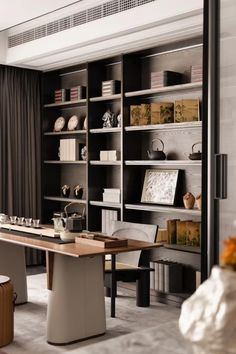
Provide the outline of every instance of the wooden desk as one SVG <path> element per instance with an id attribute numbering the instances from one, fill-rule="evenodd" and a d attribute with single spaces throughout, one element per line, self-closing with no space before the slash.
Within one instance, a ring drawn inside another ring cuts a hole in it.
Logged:
<path id="1" fill-rule="evenodd" d="M 0 231 L 0 256 L 2 259 L 11 256 L 1 252 L 3 243 L 7 243 L 11 245 L 12 250 L 17 246 L 29 247 L 45 251 L 47 252 L 47 263 L 48 285 L 50 290 L 47 317 L 47 339 L 50 344 L 67 344 L 99 335 L 104 334 L 106 329 L 105 320 L 105 306 L 103 282 L 104 262 L 104 256 L 107 254 L 112 254 L 112 266 L 113 278 L 115 271 L 115 255 L 118 253 L 149 249 L 160 246 L 160 245 L 151 243 L 133 240 L 129 240 L 127 246 L 109 249 L 105 249 L 98 247 L 81 245 L 76 243 L 62 244 L 57 244 L 42 240 L 16 235 L 14 233 L 8 234 Z M 115 301 L 115 295 L 111 299 L 111 309 L 114 315 Z"/>

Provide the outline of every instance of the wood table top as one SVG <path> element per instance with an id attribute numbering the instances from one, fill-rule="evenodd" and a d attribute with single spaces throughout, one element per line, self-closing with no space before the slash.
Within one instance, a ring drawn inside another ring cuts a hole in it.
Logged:
<path id="1" fill-rule="evenodd" d="M 102 255 L 110 254 L 114 254 L 139 250 L 151 249 L 154 248 L 163 246 L 161 243 L 153 243 L 135 240 L 128 240 L 128 245 L 126 246 L 111 248 L 106 248 L 106 249 L 99 247 L 78 244 L 78 243 L 56 244 L 45 240 L 33 239 L 19 235 L 15 235 L 14 232 L 7 234 L 3 232 L 0 232 L 0 241 L 11 243 L 21 246 L 33 248 L 40 250 L 47 251 L 64 255 L 75 257 L 84 257 Z"/>

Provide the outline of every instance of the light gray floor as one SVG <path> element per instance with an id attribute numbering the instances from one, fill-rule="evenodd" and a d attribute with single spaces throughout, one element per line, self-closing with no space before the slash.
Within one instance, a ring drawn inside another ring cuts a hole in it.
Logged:
<path id="1" fill-rule="evenodd" d="M 53 353 L 104 354 L 148 353 L 163 354 L 175 353 L 184 354 L 191 354 L 191 350 L 183 340 L 178 330 L 178 319 L 180 310 L 174 307 L 169 306 L 157 303 L 153 303 L 149 308 L 140 308 L 136 307 L 134 298 L 120 295 L 117 299 L 117 318 L 109 318 L 110 303 L 109 299 L 106 300 L 107 320 L 107 331 L 105 335 L 89 340 L 67 346 L 52 346 L 46 343 L 46 307 L 47 301 L 46 278 L 45 274 L 28 275 L 29 302 L 24 305 L 17 306 L 15 312 L 15 333 L 14 342 L 1 350 L 9 354 L 30 354 L 43 353 L 49 354 Z M 35 273 L 32 269 L 31 274 Z"/>

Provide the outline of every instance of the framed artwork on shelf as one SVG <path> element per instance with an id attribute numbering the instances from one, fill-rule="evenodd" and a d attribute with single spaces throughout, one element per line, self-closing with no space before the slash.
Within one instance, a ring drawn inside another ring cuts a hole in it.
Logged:
<path id="1" fill-rule="evenodd" d="M 141 203 L 147 203 L 169 205 L 174 205 L 179 175 L 179 170 L 157 169 L 150 169 L 146 170 L 143 187 L 141 199 Z"/>

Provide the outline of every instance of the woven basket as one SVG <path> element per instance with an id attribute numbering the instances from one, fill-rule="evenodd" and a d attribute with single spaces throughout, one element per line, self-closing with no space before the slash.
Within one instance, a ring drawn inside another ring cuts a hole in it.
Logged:
<path id="1" fill-rule="evenodd" d="M 13 317 L 14 309 L 14 301 L 13 286 L 8 277 L 4 276 L 0 276 L 0 347 L 6 346 L 7 345 L 12 342 L 14 334 L 14 315 Z"/>

